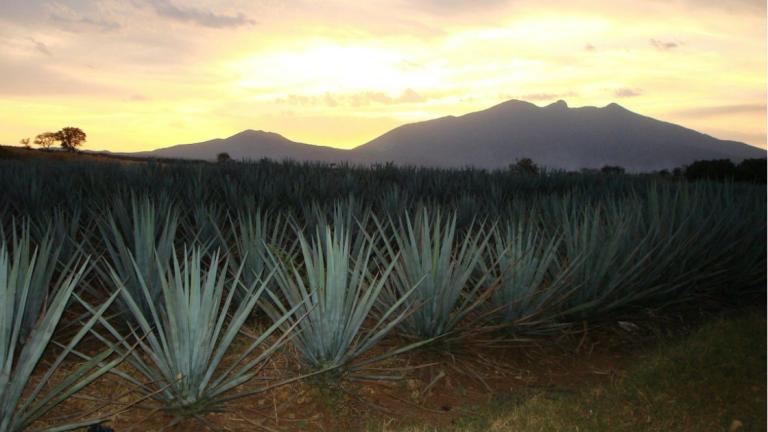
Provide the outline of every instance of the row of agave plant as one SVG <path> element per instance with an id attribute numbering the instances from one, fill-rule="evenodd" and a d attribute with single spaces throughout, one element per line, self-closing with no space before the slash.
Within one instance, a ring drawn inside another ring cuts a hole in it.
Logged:
<path id="1" fill-rule="evenodd" d="M 385 166 L 367 168 L 267 161 L 218 165 L 189 163 L 161 164 L 112 164 L 36 162 L 0 160 L 0 219 L 29 216 L 39 220 L 56 210 L 69 215 L 80 212 L 84 218 L 88 218 L 91 208 L 112 208 L 114 201 L 129 201 L 132 194 L 151 197 L 155 202 L 173 200 L 179 207 L 188 211 L 204 206 L 214 210 L 223 208 L 232 211 L 260 208 L 264 210 L 294 213 L 299 219 L 311 212 L 314 205 L 329 209 L 337 202 L 352 198 L 358 207 L 371 209 L 378 215 L 398 217 L 404 208 L 413 208 L 421 202 L 428 202 L 430 206 L 444 206 L 457 214 L 457 223 L 461 228 L 478 214 L 504 218 L 509 211 L 510 203 L 525 202 L 540 196 L 577 194 L 579 201 L 599 201 L 608 196 L 621 196 L 642 192 L 654 177 L 641 175 L 578 175 L 556 172 L 533 176 L 519 174 L 509 170 L 489 171 L 470 169 L 444 169 Z M 741 189 L 749 190 L 748 185 L 740 185 Z"/>
<path id="2" fill-rule="evenodd" d="M 349 200 L 330 207 L 308 206 L 302 217 L 289 213 L 199 207 L 186 212 L 175 202 L 144 196 L 61 214 L 53 221 L 5 218 L 0 231 L 0 432 L 24 430 L 94 380 L 110 373 L 181 419 L 192 415 L 205 423 L 204 412 L 223 408 L 231 401 L 317 374 L 331 374 L 337 378 L 381 378 L 369 366 L 383 359 L 429 345 L 452 349 L 482 332 L 493 338 L 535 337 L 574 323 L 604 320 L 645 307 L 657 308 L 707 295 L 739 295 L 764 288 L 766 258 L 764 188 L 738 195 L 732 185 L 652 185 L 639 193 L 582 202 L 570 196 L 554 195 L 516 205 L 505 218 L 478 218 L 460 226 L 452 209 L 425 205 L 398 215 L 378 214 Z M 269 360 L 287 343 L 294 347 L 304 370 L 291 377 L 263 381 Z M 242 336 L 247 319 L 261 319 L 265 325 Z M 66 360 L 78 365 L 61 379 L 53 379 Z M 86 338 L 102 348 L 87 353 L 77 349 Z M 75 428 L 99 419 L 88 419 L 58 428 Z"/>

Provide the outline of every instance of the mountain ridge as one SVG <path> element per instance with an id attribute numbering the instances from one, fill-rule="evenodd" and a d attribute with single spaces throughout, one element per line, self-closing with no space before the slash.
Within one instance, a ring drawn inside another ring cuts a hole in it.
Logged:
<path id="1" fill-rule="evenodd" d="M 293 159 L 301 161 L 346 162 L 361 164 L 392 162 L 399 164 L 445 167 L 472 166 L 483 168 L 501 168 L 521 158 L 530 158 L 542 166 L 558 169 L 598 168 L 605 165 L 620 165 L 632 171 L 646 171 L 671 168 L 704 159 L 741 159 L 765 157 L 765 150 L 735 141 L 721 140 L 688 128 L 639 114 L 615 103 L 600 107 L 588 106 L 571 108 L 563 99 L 541 107 L 526 101 L 512 99 L 482 110 L 455 116 L 447 116 L 399 126 L 359 146 L 347 150 L 293 141 L 275 132 L 247 129 L 227 138 L 218 138 L 198 143 L 177 145 L 147 152 L 133 153 L 138 156 L 214 159 L 218 153 L 225 152 L 235 159 Z"/>

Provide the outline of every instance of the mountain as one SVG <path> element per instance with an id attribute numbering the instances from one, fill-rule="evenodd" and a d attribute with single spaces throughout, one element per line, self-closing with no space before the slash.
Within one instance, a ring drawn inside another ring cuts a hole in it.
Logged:
<path id="1" fill-rule="evenodd" d="M 737 162 L 743 159 L 766 157 L 766 151 L 740 142 L 721 140 L 680 126 L 637 114 L 613 103 L 601 108 L 595 107 L 570 108 L 563 100 L 541 107 L 523 101 L 511 100 L 485 110 L 457 117 L 451 116 L 400 126 L 353 150 L 342 150 L 293 142 L 277 134 L 260 131 L 245 131 L 226 139 L 218 139 L 196 144 L 181 145 L 143 153 L 143 156 L 214 159 L 218 153 L 226 152 L 236 159 L 258 159 L 264 157 L 275 159 L 315 160 L 328 162 L 345 161 L 362 164 L 391 161 L 400 164 L 446 167 L 471 166 L 486 168 L 502 168 L 521 158 L 530 158 L 540 165 L 560 169 L 598 168 L 607 165 L 618 165 L 633 171 L 646 171 L 677 167 L 697 160 L 729 158 Z"/>
<path id="2" fill-rule="evenodd" d="M 618 165 L 634 171 L 644 171 L 675 167 L 698 160 L 727 158 L 736 159 L 766 157 L 765 151 L 739 142 L 720 140 L 677 125 L 660 121 L 634 113 L 614 103 L 602 108 L 591 107 L 571 108 L 562 100 L 542 108 L 527 102 L 512 100 L 485 110 L 458 117 L 446 117 L 399 127 L 355 149 L 368 160 L 391 159 L 399 163 L 442 166 L 470 165 L 491 168 L 506 166 L 519 158 L 527 157 L 544 166 L 567 169 L 598 168 L 607 165 Z"/>
<path id="3" fill-rule="evenodd" d="M 330 162 L 344 159 L 345 151 L 329 147 L 311 145 L 292 141 L 276 133 L 263 131 L 247 130 L 225 139 L 215 139 L 199 143 L 177 145 L 146 152 L 135 153 L 131 155 L 147 157 L 215 160 L 219 153 L 228 153 L 232 159 L 256 159 L 267 158 L 276 160 L 289 159 L 304 161 L 321 161 Z"/>

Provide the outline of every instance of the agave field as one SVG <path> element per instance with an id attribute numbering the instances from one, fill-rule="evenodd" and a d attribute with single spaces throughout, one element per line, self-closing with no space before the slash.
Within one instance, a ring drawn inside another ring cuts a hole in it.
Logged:
<path id="1" fill-rule="evenodd" d="M 77 417 L 51 419 L 51 412 L 94 382 L 110 376 L 177 422 L 193 418 L 205 425 L 208 413 L 235 409 L 241 399 L 305 381 L 386 380 L 398 376 L 375 366 L 408 352 L 431 349 L 448 354 L 477 339 L 504 340 L 545 338 L 577 323 L 580 327 L 649 309 L 657 310 L 706 298 L 739 298 L 766 289 L 766 185 L 673 181 L 648 176 L 552 173 L 531 176 L 507 171 L 445 170 L 380 166 L 370 168 L 270 162 L 218 164 L 97 164 L 0 161 L 0 432 L 19 431 L 37 427 L 77 428 L 101 421 L 105 405 L 95 400 Z M 264 373 L 276 355 L 292 355 L 300 368 L 282 374 Z"/>

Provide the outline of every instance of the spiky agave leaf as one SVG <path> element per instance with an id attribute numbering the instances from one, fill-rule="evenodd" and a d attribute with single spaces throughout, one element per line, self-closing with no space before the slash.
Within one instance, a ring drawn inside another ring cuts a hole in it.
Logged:
<path id="1" fill-rule="evenodd" d="M 461 336 L 459 325 L 486 300 L 490 293 L 482 291 L 487 274 L 473 276 L 482 257 L 490 235 L 482 226 L 472 226 L 465 232 L 461 241 L 456 244 L 456 214 L 443 219 L 439 212 L 432 217 L 426 209 L 422 208 L 413 219 L 407 216 L 397 227 L 393 222 L 389 224 L 393 232 L 391 240 L 387 239 L 386 228 L 376 220 L 385 245 L 379 249 L 379 259 L 386 261 L 393 260 L 395 264 L 391 279 L 391 284 L 383 296 L 387 304 L 395 305 L 416 285 L 415 290 L 406 303 L 407 307 L 418 308 L 404 319 L 400 326 L 405 332 L 422 339 L 431 339 L 451 335 L 455 337 Z"/>
<path id="2" fill-rule="evenodd" d="M 29 287 L 27 297 L 23 299 L 17 297 L 17 301 L 25 301 L 25 308 L 18 304 L 15 310 L 21 310 L 25 312 L 16 316 L 20 321 L 20 340 L 24 341 L 54 293 L 50 292 L 56 273 L 61 247 L 54 247 L 52 239 L 49 233 L 43 234 L 36 245 L 33 244 L 29 221 L 25 221 L 20 228 L 14 223 L 11 229 L 11 233 L 7 239 L 4 233 L 0 232 L 0 244 L 10 244 L 10 250 L 13 255 L 13 260 L 19 273 L 26 274 L 35 269 L 29 282 L 17 277 L 16 282 L 20 285 L 17 289 L 22 289 L 21 285 L 28 283 Z M 67 276 L 68 270 L 66 265 L 60 275 Z"/>
<path id="3" fill-rule="evenodd" d="M 372 242 L 365 240 L 353 241 L 349 224 L 337 219 L 332 226 L 323 222 L 315 229 L 315 236 L 309 241 L 301 231 L 297 231 L 300 250 L 298 265 L 271 253 L 273 265 L 277 268 L 275 279 L 279 294 L 286 299 L 288 307 L 299 307 L 305 316 L 298 327 L 300 331 L 292 342 L 299 352 L 305 365 L 314 370 L 331 369 L 341 372 L 350 372 L 362 367 L 361 357 L 395 328 L 411 311 L 400 309 L 416 287 L 409 287 L 397 301 L 381 310 L 377 310 L 380 295 L 394 266 L 394 262 L 381 269 L 372 268 Z M 265 307 L 266 312 L 276 321 L 287 312 L 279 301 L 274 301 L 276 307 Z M 394 353 L 388 353 L 363 361 L 366 365 L 373 361 L 382 359 Z M 371 319 L 370 326 L 366 328 L 363 323 Z"/>
<path id="4" fill-rule="evenodd" d="M 289 327 L 278 340 L 265 347 L 266 339 L 273 335 L 284 322 L 292 318 L 298 307 L 288 311 L 252 342 L 235 352 L 232 345 L 246 319 L 262 296 L 267 282 L 255 283 L 248 287 L 243 301 L 234 306 L 233 298 L 240 280 L 240 270 L 231 277 L 230 288 L 226 291 L 228 263 L 221 266 L 219 252 L 204 256 L 198 246 L 179 258 L 175 253 L 172 257 L 172 266 L 165 265 L 160 278 L 162 301 L 157 304 L 149 302 L 153 295 L 144 279 L 138 278 L 143 298 L 149 304 L 149 312 L 145 313 L 131 291 L 121 290 L 122 297 L 129 309 L 136 327 L 133 331 L 138 337 L 138 349 L 131 351 L 127 341 L 115 348 L 128 354 L 128 361 L 144 380 L 125 374 L 121 375 L 143 392 L 162 403 L 164 408 L 181 416 L 196 416 L 204 412 L 216 409 L 225 401 L 238 396 L 232 394 L 236 387 L 252 379 L 265 364 L 273 353 L 292 332 Z M 114 269 L 111 273 L 113 282 L 119 287 L 124 287 L 124 281 Z M 227 354 L 235 355 L 236 359 L 225 366 L 222 361 Z M 118 329 L 106 325 L 113 335 L 122 339 Z M 256 350 L 263 350 L 253 357 Z"/>
<path id="5" fill-rule="evenodd" d="M 531 220 L 507 225 L 505 228 L 495 227 L 492 231 L 492 238 L 487 249 L 487 257 L 480 263 L 480 268 L 490 276 L 486 278 L 487 289 L 493 289 L 488 306 L 494 311 L 493 316 L 500 325 L 511 327 L 516 331 L 535 332 L 550 330 L 555 326 L 560 304 L 568 297 L 573 288 L 566 283 L 568 270 L 559 262 L 558 254 L 561 240 L 559 235 L 547 235 Z"/>
<path id="6" fill-rule="evenodd" d="M 131 213 L 130 218 L 124 209 L 110 212 L 100 226 L 107 253 L 104 262 L 108 264 L 109 269 L 99 268 L 103 279 L 108 280 L 111 269 L 124 281 L 121 285 L 131 296 L 145 314 L 149 314 L 150 309 L 149 305 L 163 300 L 161 292 L 161 279 L 165 264 L 170 263 L 174 248 L 174 239 L 179 221 L 178 214 L 172 205 L 158 206 L 146 196 L 140 199 L 133 197 L 131 203 Z M 122 296 L 117 301 L 124 313 L 129 309 Z M 145 298 L 143 291 L 144 284 L 151 295 Z M 159 209 L 164 208 L 164 212 Z"/>
<path id="7" fill-rule="evenodd" d="M 197 203 L 185 216 L 179 224 L 179 237 L 187 244 L 195 244 L 200 246 L 205 249 L 223 249 L 228 247 L 228 243 L 222 234 L 220 225 L 225 218 L 225 210 L 217 205 L 204 205 Z"/>
<path id="8" fill-rule="evenodd" d="M 33 252 L 28 263 L 24 262 L 25 258 L 17 251 L 11 259 L 5 245 L 0 245 L 0 432 L 14 432 L 24 430 L 59 404 L 113 368 L 121 359 L 108 360 L 113 350 L 106 350 L 93 357 L 87 357 L 84 363 L 68 373 L 63 380 L 52 385 L 48 382 L 64 360 L 73 353 L 75 348 L 86 334 L 90 332 L 115 298 L 116 293 L 96 309 L 92 315 L 84 321 L 75 335 L 65 344 L 40 378 L 37 385 L 28 388 L 30 379 L 44 353 L 52 341 L 53 334 L 76 287 L 88 269 L 87 261 L 77 266 L 58 281 L 52 291 L 53 295 L 46 309 L 37 310 L 36 322 L 25 340 L 20 339 L 23 323 L 22 317 L 35 307 L 30 302 L 32 295 L 32 286 L 35 276 L 38 251 Z M 56 430 L 66 430 L 82 427 L 83 423 L 57 426 Z"/>
<path id="9" fill-rule="evenodd" d="M 274 216 L 258 209 L 254 211 L 249 211 L 238 214 L 237 218 L 230 220 L 230 236 L 220 233 L 221 242 L 225 244 L 234 243 L 234 250 L 230 257 L 233 270 L 242 267 L 243 286 L 247 287 L 263 279 L 269 269 L 267 263 L 269 259 L 268 248 L 286 250 L 289 255 L 293 249 L 288 239 L 290 220 L 279 215 Z"/>
<path id="10" fill-rule="evenodd" d="M 578 320 L 607 319 L 614 312 L 641 305 L 651 299 L 662 299 L 664 294 L 676 290 L 678 281 L 661 278 L 662 270 L 671 266 L 685 264 L 676 261 L 675 251 L 680 249 L 682 245 L 675 245 L 675 236 L 659 237 L 658 231 L 644 229 L 642 212 L 638 201 L 608 201 L 604 206 L 585 208 L 579 213 L 564 215 L 563 232 L 564 258 L 570 265 L 569 283 L 579 286 L 567 300 L 564 314 Z"/>

